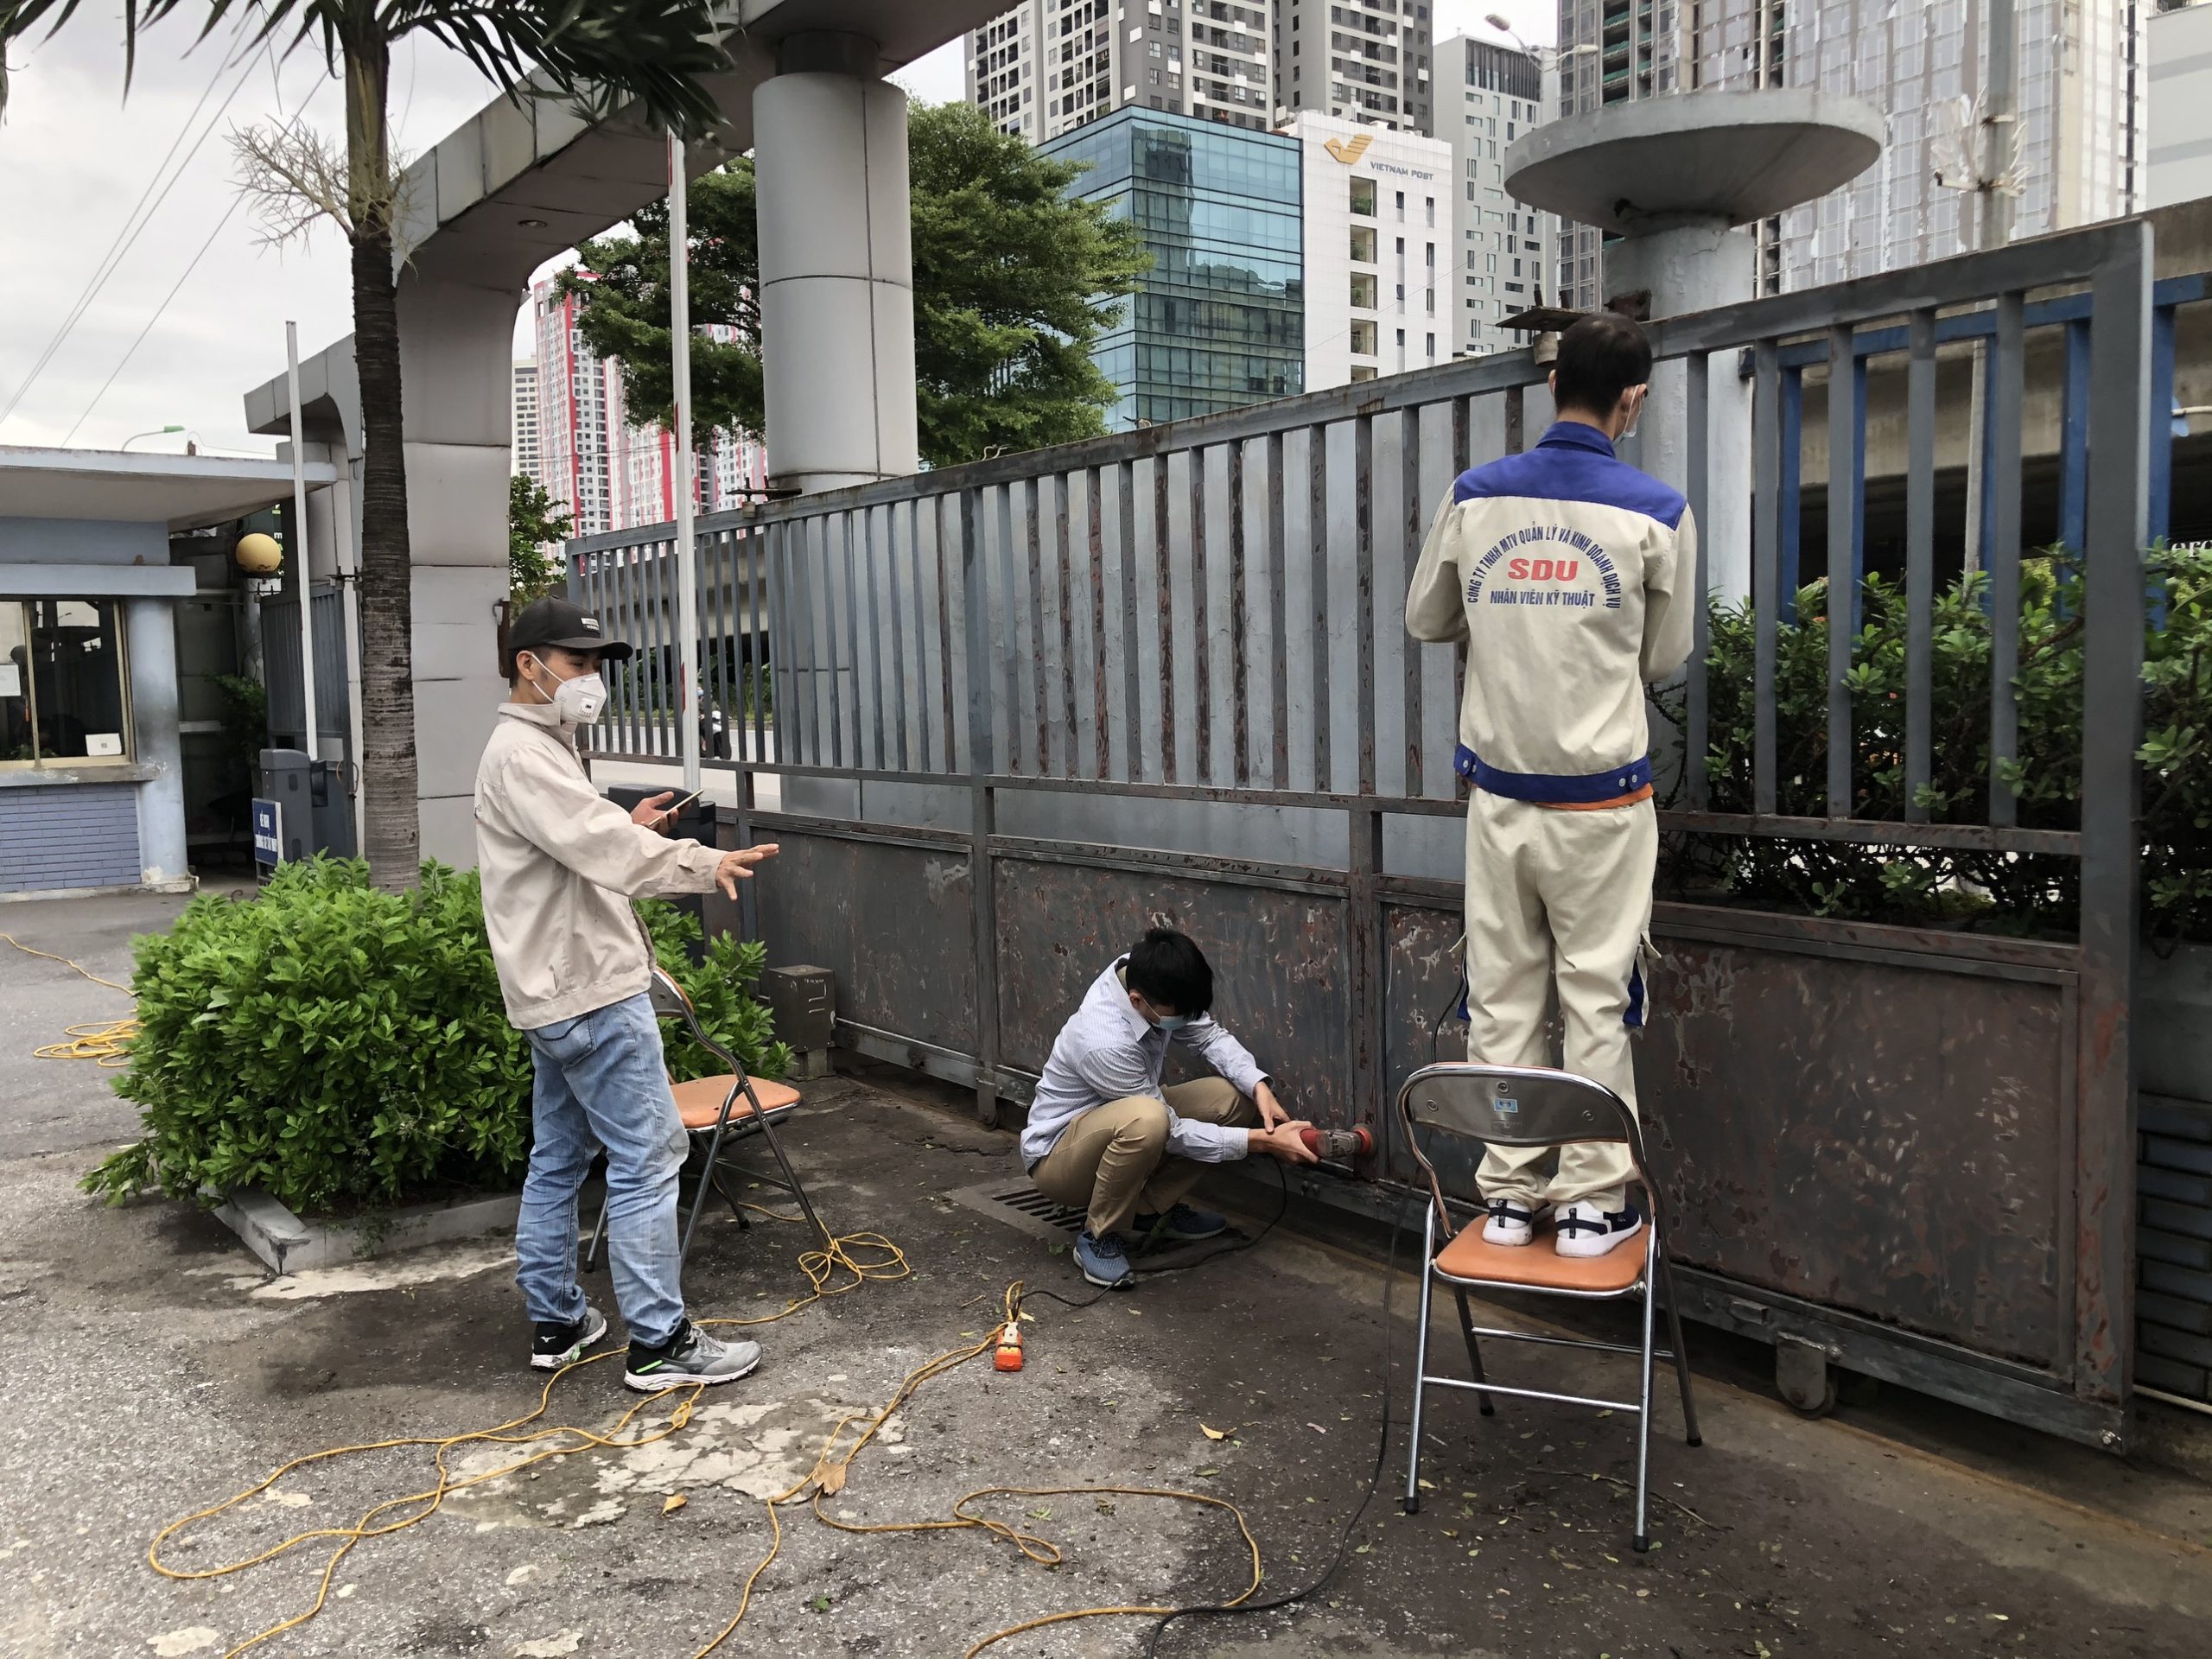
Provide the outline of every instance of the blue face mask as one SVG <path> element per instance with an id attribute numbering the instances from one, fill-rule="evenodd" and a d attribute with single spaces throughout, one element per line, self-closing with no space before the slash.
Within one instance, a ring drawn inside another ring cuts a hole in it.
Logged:
<path id="1" fill-rule="evenodd" d="M 1154 1015 L 1151 1022 L 1154 1028 L 1166 1033 L 1172 1033 L 1183 1028 L 1192 1023 L 1192 1017 L 1185 1015 Z"/>

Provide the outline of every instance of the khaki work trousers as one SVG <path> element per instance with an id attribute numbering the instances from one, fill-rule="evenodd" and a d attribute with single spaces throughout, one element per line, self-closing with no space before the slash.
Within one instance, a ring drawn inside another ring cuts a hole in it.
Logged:
<path id="1" fill-rule="evenodd" d="M 1560 1015 L 1564 1069 L 1604 1084 L 1634 1108 L 1637 1103 L 1629 1037 L 1645 1015 L 1644 973 L 1658 842 L 1653 803 L 1587 810 L 1550 808 L 1478 790 L 1471 797 L 1467 822 L 1466 883 L 1469 1058 L 1481 1064 L 1535 1065 L 1551 1065 L 1544 1028 L 1548 1002 L 1555 988 Z M 1553 1148 L 1489 1148 L 1477 1176 L 1484 1198 L 1507 1198 L 1528 1205 L 1588 1201 L 1610 1212 L 1624 1209 L 1632 1163 L 1624 1143 L 1580 1143 L 1559 1148 L 1557 1170 L 1547 1183 L 1541 1168 Z"/>
<path id="2" fill-rule="evenodd" d="M 1219 1125 L 1258 1128 L 1262 1121 L 1256 1107 L 1224 1078 L 1215 1077 L 1166 1087 L 1161 1097 L 1131 1096 L 1103 1104 L 1077 1116 L 1031 1173 L 1035 1189 L 1059 1205 L 1087 1211 L 1086 1230 L 1098 1238 L 1125 1227 L 1134 1213 L 1162 1214 L 1183 1198 L 1200 1179 L 1206 1165 L 1165 1154 L 1171 1109 L 1177 1117 Z"/>

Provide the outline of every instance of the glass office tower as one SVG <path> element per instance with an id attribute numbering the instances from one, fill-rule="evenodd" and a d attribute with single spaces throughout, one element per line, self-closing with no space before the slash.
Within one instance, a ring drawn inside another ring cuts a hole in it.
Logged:
<path id="1" fill-rule="evenodd" d="M 1122 393 L 1108 420 L 1113 430 L 1166 422 L 1299 393 L 1303 390 L 1304 307 L 1300 154 L 1294 139 L 1171 114 L 1129 107 L 1043 144 L 1039 153 L 1090 168 L 1072 188 L 1083 197 L 1106 201 L 1136 225 L 1154 260 L 1117 327 L 1096 342 L 1093 359 Z"/>

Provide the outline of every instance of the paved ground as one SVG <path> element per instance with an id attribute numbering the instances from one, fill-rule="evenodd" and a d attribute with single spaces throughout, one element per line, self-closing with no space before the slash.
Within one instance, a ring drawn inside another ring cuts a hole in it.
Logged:
<path id="1" fill-rule="evenodd" d="M 2202 1655 L 2212 1599 L 2212 1504 L 2202 1485 L 1895 1401 L 1807 1424 L 1759 1392 L 1742 1356 L 1694 1331 L 1707 1445 L 1683 1448 L 1670 1405 L 1655 1452 L 1660 1548 L 1641 1560 L 1626 1549 L 1626 1421 L 1517 1404 L 1489 1423 L 1450 1399 L 1432 1417 L 1429 1503 L 1409 1518 L 1387 1491 L 1358 1529 L 1347 1571 L 1316 1605 L 1171 1632 L 1168 1654 L 1414 1656 Z M 175 1584 L 147 1568 L 145 1545 L 161 1525 L 250 1484 L 285 1459 L 335 1442 L 454 1433 L 519 1414 L 535 1398 L 500 1241 L 486 1240 L 272 1283 L 208 1217 L 162 1202 L 105 1211 L 76 1193 L 75 1178 L 132 1126 L 98 1070 L 26 1058 L 62 1022 L 108 1014 L 118 999 L 0 946 L 0 1300 L 9 1363 L 0 1372 L 0 1653 L 15 1656 L 217 1653 L 308 1605 L 327 1543 L 242 1576 Z M 421 1526 L 365 1544 L 339 1567 L 326 1612 L 257 1651 L 299 1655 L 593 1655 L 683 1659 L 728 1618 L 769 1532 L 759 1497 L 796 1478 L 839 1414 L 886 1398 L 911 1366 L 983 1329 L 1010 1279 L 1078 1295 L 1065 1255 L 950 1196 L 1011 1170 L 1005 1141 L 972 1130 L 909 1079 L 822 1084 L 791 1137 L 833 1226 L 887 1233 L 914 1269 L 767 1329 L 768 1363 L 662 1446 L 570 1456 L 458 1496 Z M 1241 1504 L 1265 1553 L 1271 1592 L 1301 1584 L 1327 1559 L 1372 1467 L 1380 1395 L 1384 1276 L 1372 1256 L 1282 1230 L 1258 1248 L 1078 1311 L 1034 1300 L 1027 1370 L 1006 1378 L 975 1363 L 931 1384 L 861 1460 L 830 1512 L 861 1522 L 941 1516 L 963 1492 L 991 1484 L 1183 1485 Z M 1086 1604 L 1218 1597 L 1241 1587 L 1237 1535 L 1228 1516 L 1152 1498 L 998 1498 L 984 1510 L 1058 1543 L 1065 1563 L 1049 1571 L 978 1531 L 857 1535 L 787 1510 L 785 1546 L 730 1653 L 949 1656 L 1015 1621 Z M 429 1484 L 419 1450 L 311 1468 L 177 1544 L 175 1560 L 205 1568 Z M 689 1280 L 699 1313 L 759 1313 L 800 1290 L 794 1227 L 706 1228 Z M 129 934 L 171 913 L 152 900 L 0 907 L 0 928 L 124 977 Z M 994 1654 L 1120 1656 L 1141 1652 L 1141 1624 L 1117 1618 L 1015 1637 Z M 551 1419 L 606 1428 L 631 1402 L 603 1367 L 567 1379 Z M 1622 1370 L 1522 1357 L 1495 1369 L 1622 1387 Z M 1402 1376 L 1411 1321 L 1402 1274 L 1393 1320 Z M 512 1454 L 478 1446 L 454 1459 L 472 1473 Z"/>

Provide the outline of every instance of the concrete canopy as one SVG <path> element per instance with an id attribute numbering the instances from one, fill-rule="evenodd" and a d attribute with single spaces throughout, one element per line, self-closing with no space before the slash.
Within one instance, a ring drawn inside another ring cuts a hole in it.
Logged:
<path id="1" fill-rule="evenodd" d="M 8 517 L 158 524 L 177 531 L 226 522 L 291 498 L 293 481 L 289 462 L 216 457 L 0 446 L 0 506 Z M 335 470 L 327 462 L 309 462 L 305 472 L 311 488 L 334 482 Z"/>
<path id="2" fill-rule="evenodd" d="M 1505 188 L 1517 200 L 1607 232 L 1634 236 L 1700 219 L 1741 226 L 1824 195 L 1875 162 L 1885 139 L 1885 119 L 1865 102 L 1808 87 L 1694 92 L 1612 105 L 1539 126 L 1510 147 L 1504 161 Z"/>
<path id="3" fill-rule="evenodd" d="M 412 276 L 482 289 L 518 292 L 538 267 L 666 194 L 666 138 L 624 113 L 594 125 L 557 99 L 525 97 L 518 101 L 497 98 L 408 168 L 403 237 Z M 753 93 L 777 71 L 779 47 L 794 35 L 842 31 L 878 42 L 878 73 L 887 75 L 1001 12 L 1004 4 L 978 0 L 744 0 L 733 7 L 726 39 L 734 69 L 713 83 L 725 123 L 714 141 L 690 145 L 686 160 L 692 177 L 711 170 L 753 146 Z M 310 378 L 336 395 L 322 411 L 326 419 L 344 420 L 353 380 L 349 340 L 321 354 L 345 363 L 317 361 Z M 260 434 L 287 430 L 285 385 L 281 373 L 245 396 L 248 427 Z"/>

